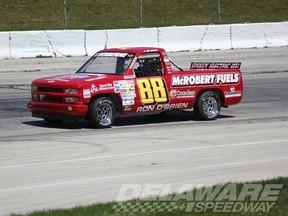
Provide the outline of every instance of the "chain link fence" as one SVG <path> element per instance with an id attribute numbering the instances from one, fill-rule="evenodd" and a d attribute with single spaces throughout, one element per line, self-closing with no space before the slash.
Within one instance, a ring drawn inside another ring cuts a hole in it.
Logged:
<path id="1" fill-rule="evenodd" d="M 74 29 L 105 29 L 126 28 L 149 27 L 192 25 L 207 24 L 211 23 L 218 24 L 226 23 L 265 22 L 272 22 L 288 20 L 288 0 L 83 0 L 79 1 L 75 0 L 16 0 L 10 1 L 4 0 L 0 0 L 0 31 L 29 30 Z"/>

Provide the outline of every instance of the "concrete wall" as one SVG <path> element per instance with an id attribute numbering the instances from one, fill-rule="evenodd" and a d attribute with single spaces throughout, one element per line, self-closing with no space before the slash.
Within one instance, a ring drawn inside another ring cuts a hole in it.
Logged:
<path id="1" fill-rule="evenodd" d="M 0 59 L 15 58 L 53 57 L 78 56 L 91 55 L 97 51 L 105 48 L 118 47 L 147 46 L 158 47 L 162 47 L 169 51 L 181 51 L 186 50 L 190 51 L 197 50 L 230 49 L 238 49 L 288 46 L 288 22 L 279 22 L 275 23 L 234 24 L 228 25 L 210 25 L 171 27 L 149 28 L 130 29 L 108 30 L 77 30 L 33 31 L 11 32 L 0 32 L 0 47 L 1 45 Z"/>

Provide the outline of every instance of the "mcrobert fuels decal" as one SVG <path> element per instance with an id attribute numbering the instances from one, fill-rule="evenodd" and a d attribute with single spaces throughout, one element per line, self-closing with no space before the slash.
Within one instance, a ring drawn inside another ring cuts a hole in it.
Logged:
<path id="1" fill-rule="evenodd" d="M 171 85 L 173 87 L 191 86 L 206 85 L 212 85 L 217 84 L 215 85 L 226 84 L 237 84 L 240 80 L 240 74 L 238 73 L 222 73 L 220 74 L 211 74 L 191 75 L 180 75 L 172 76 Z"/>
<path id="2" fill-rule="evenodd" d="M 240 77 L 239 73 L 225 73 L 221 74 L 217 74 L 216 77 L 216 83 L 217 85 L 222 84 L 235 84 L 239 83 Z"/>

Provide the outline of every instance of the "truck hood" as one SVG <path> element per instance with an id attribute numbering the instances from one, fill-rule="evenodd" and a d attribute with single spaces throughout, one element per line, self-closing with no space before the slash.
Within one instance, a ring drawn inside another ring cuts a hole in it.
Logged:
<path id="1" fill-rule="evenodd" d="M 56 76 L 42 78 L 34 80 L 32 83 L 34 85 L 53 86 L 78 87 L 78 88 L 83 86 L 83 83 L 87 83 L 87 84 L 92 82 L 94 83 L 98 81 L 102 80 L 108 77 L 111 78 L 115 76 L 120 77 L 116 75 L 96 74 L 81 73 L 77 73 L 75 74 L 71 74 Z"/>

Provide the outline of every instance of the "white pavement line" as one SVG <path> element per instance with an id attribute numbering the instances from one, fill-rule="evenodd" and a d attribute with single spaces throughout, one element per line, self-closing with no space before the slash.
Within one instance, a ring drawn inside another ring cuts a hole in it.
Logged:
<path id="1" fill-rule="evenodd" d="M 137 156 L 141 155 L 154 154 L 170 152 L 176 152 L 187 151 L 203 149 L 212 148 L 213 148 L 234 147 L 252 145 L 256 145 L 263 144 L 288 142 L 288 138 L 287 140 L 277 140 L 253 142 L 241 143 L 232 144 L 212 145 L 200 146 L 196 147 L 180 148 L 164 149 L 162 150 L 148 151 L 123 154 L 106 155 L 102 156 L 92 157 L 82 158 L 72 159 L 62 160 L 33 163 L 21 164 L 11 165 L 5 166 L 1 166 L 0 169 L 5 169 L 22 167 L 29 166 L 36 166 L 52 164 L 65 163 L 70 163 L 83 161 L 96 160 L 111 158 L 118 157 L 126 157 Z"/>
<path id="2" fill-rule="evenodd" d="M 0 190 L 0 193 L 11 192 L 16 191 L 29 190 L 38 189 L 56 186 L 66 185 L 70 184 L 71 185 L 89 182 L 102 180 L 119 178 L 137 176 L 149 175 L 151 174 L 156 175 L 154 174 L 168 173 L 172 172 L 173 173 L 181 171 L 201 170 L 205 169 L 216 168 L 224 168 L 235 167 L 243 165 L 257 165 L 266 163 L 279 161 L 286 160 L 288 159 L 288 157 L 281 157 L 283 158 L 269 159 L 254 160 L 248 161 L 244 161 L 229 163 L 218 164 L 208 165 L 198 167 L 177 169 L 170 169 L 158 171 L 144 172 L 135 173 L 135 172 L 127 174 L 110 176 L 105 176 L 86 179 L 72 180 L 70 181 L 58 182 L 43 184 L 34 185 L 22 187 L 9 188 Z"/>

